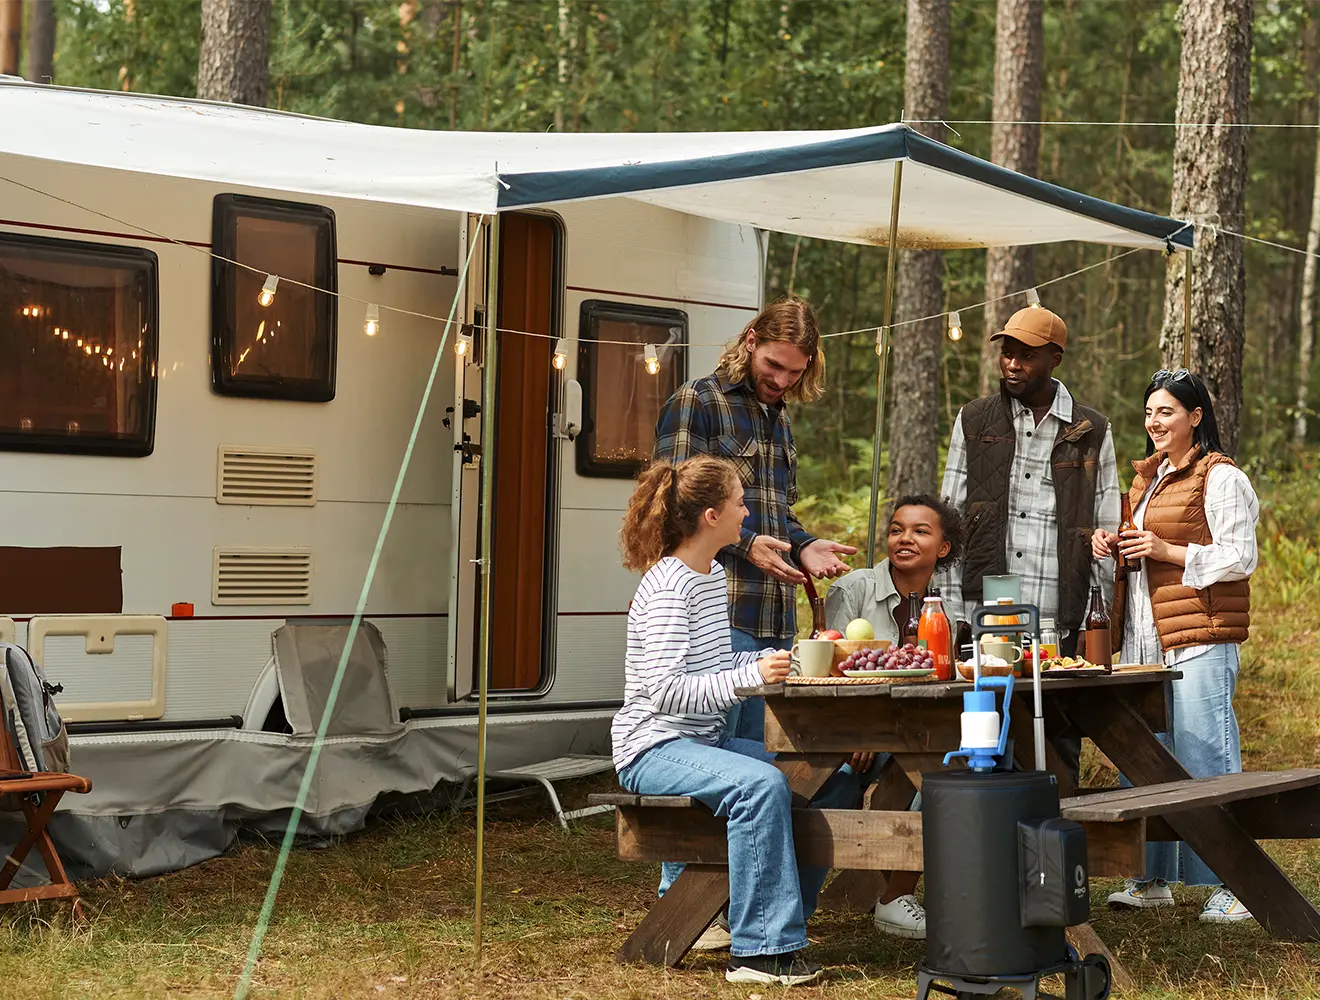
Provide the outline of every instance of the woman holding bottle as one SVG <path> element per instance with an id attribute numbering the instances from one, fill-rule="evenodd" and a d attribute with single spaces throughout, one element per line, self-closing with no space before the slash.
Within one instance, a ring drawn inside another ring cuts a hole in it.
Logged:
<path id="1" fill-rule="evenodd" d="M 1126 579 L 1115 590 L 1113 634 L 1126 664 L 1161 663 L 1178 669 L 1183 677 L 1172 682 L 1172 732 L 1161 737 L 1194 778 L 1241 772 L 1238 723 L 1232 705 L 1240 663 L 1240 646 L 1249 633 L 1249 578 L 1257 564 L 1258 501 L 1249 479 L 1222 450 L 1211 398 L 1201 379 L 1184 369 L 1156 372 L 1145 392 L 1146 460 L 1132 463 L 1136 473 L 1130 493 L 1134 526 L 1117 535 L 1098 529 L 1092 539 L 1093 555 L 1099 560 L 1117 551 L 1127 566 Z M 1217 887 L 1199 917 L 1204 922 L 1229 922 L 1249 919 L 1251 914 L 1194 852 L 1181 842 L 1149 844 L 1145 875 L 1107 898 L 1112 905 L 1146 908 L 1174 905 L 1169 883 Z"/>
<path id="2" fill-rule="evenodd" d="M 925 595 L 937 567 L 956 560 L 961 553 L 962 525 L 958 511 L 933 494 L 904 495 L 895 503 L 888 527 L 887 557 L 874 567 L 851 571 L 830 586 L 825 599 L 827 627 L 842 632 L 854 619 L 863 618 L 871 623 L 875 640 L 899 644 L 908 641 L 916 642 Z M 919 873 L 893 872 L 874 912 L 874 923 L 884 934 L 913 939 L 925 938 L 925 912 L 914 896 Z M 851 763 L 865 784 L 889 755 L 856 755 Z"/>

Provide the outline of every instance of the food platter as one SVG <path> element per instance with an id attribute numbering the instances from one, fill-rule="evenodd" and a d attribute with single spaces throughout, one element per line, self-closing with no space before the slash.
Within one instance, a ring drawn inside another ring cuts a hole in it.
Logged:
<path id="1" fill-rule="evenodd" d="M 845 669 L 841 672 L 847 677 L 854 678 L 901 678 L 928 677 L 935 673 L 934 668 L 911 668 L 909 669 Z"/>

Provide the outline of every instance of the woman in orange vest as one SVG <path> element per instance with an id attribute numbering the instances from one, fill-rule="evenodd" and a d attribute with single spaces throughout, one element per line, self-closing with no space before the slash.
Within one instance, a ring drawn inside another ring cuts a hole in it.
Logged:
<path id="1" fill-rule="evenodd" d="M 1136 474 L 1129 494 L 1136 528 L 1118 535 L 1098 529 L 1091 540 L 1097 560 L 1118 550 L 1127 562 L 1126 587 L 1116 589 L 1112 618 L 1125 663 L 1163 663 L 1182 672 L 1182 678 L 1172 682 L 1172 733 L 1160 736 L 1194 778 L 1241 772 L 1239 730 L 1232 704 L 1239 668 L 1239 650 L 1249 631 L 1249 578 L 1257 564 L 1258 499 L 1247 476 L 1223 453 L 1210 394 L 1200 377 L 1181 369 L 1156 372 L 1145 392 L 1146 460 L 1132 463 Z M 1199 917 L 1204 922 L 1229 922 L 1250 919 L 1251 913 L 1192 850 L 1182 842 L 1148 844 L 1145 876 L 1108 897 L 1109 904 L 1139 908 L 1173 906 L 1170 882 L 1217 887 Z"/>

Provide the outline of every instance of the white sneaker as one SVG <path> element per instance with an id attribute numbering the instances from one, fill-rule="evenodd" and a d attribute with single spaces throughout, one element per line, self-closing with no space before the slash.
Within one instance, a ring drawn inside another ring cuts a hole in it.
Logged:
<path id="1" fill-rule="evenodd" d="M 874 913 L 874 922 L 876 927 L 883 932 L 892 936 L 923 941 L 926 937 L 926 914 L 924 909 L 910 893 L 899 897 L 888 903 L 877 903 Z"/>
<path id="2" fill-rule="evenodd" d="M 1214 892 L 1207 902 L 1198 919 L 1203 922 L 1218 923 L 1226 923 L 1252 919 L 1252 914 L 1231 891 L 1221 888 Z"/>
<path id="3" fill-rule="evenodd" d="M 1125 906 L 1135 908 L 1155 908 L 1175 905 L 1171 890 L 1166 882 L 1161 879 L 1145 882 L 1128 878 L 1122 891 L 1111 893 L 1107 898 L 1108 905 Z"/>
<path id="4" fill-rule="evenodd" d="M 695 951 L 717 951 L 728 950 L 731 946 L 731 935 L 727 922 L 727 918 L 720 914 L 706 929 L 691 948 Z"/>

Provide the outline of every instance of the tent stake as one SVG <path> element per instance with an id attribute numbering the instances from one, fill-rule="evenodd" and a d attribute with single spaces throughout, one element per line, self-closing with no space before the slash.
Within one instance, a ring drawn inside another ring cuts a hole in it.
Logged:
<path id="1" fill-rule="evenodd" d="M 487 708 L 490 667 L 490 608 L 492 584 L 492 546 L 495 440 L 496 430 L 495 407 L 498 348 L 496 335 L 499 286 L 499 215 L 497 211 L 490 218 L 486 265 L 486 287 L 485 304 L 483 418 L 481 457 L 482 468 L 480 562 L 481 581 L 480 604 L 480 653 L 476 829 L 476 856 L 474 946 L 478 973 L 482 962 L 484 812 L 485 801 Z"/>
<path id="2" fill-rule="evenodd" d="M 873 458 L 872 489 L 869 513 L 867 543 L 867 566 L 875 566 L 876 535 L 880 489 L 880 473 L 885 424 L 884 416 L 887 373 L 887 357 L 892 336 L 892 318 L 897 252 L 897 236 L 903 161 L 895 160 L 888 243 L 884 311 L 884 325 L 878 335 L 876 350 L 879 357 L 877 377 L 877 402 Z"/>
<path id="3" fill-rule="evenodd" d="M 1190 370 L 1192 327 L 1192 274 L 1193 250 L 1189 249 L 1186 253 L 1184 272 L 1184 326 L 1183 367 Z"/>

